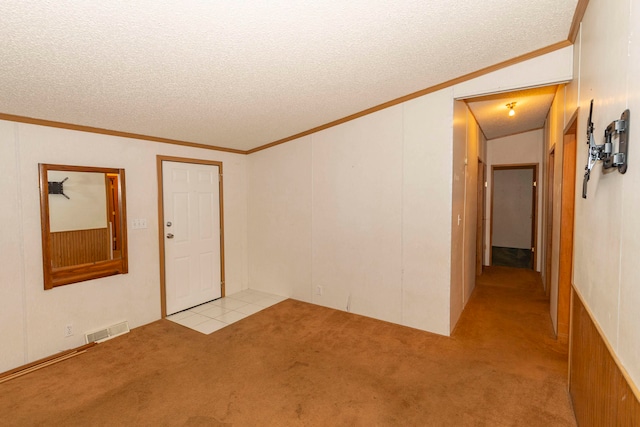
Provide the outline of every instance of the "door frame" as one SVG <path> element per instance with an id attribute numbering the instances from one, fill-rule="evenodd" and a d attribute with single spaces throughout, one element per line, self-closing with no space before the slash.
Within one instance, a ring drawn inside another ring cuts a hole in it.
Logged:
<path id="1" fill-rule="evenodd" d="M 563 130 L 562 169 L 560 200 L 561 204 L 560 211 L 560 234 L 558 272 L 557 301 L 557 340 L 564 344 L 568 344 L 570 327 L 571 291 L 573 283 L 573 260 L 574 238 L 575 212 L 577 161 L 577 143 L 578 115 L 576 110 Z"/>
<path id="2" fill-rule="evenodd" d="M 223 188 L 223 163 L 218 161 L 158 155 L 156 156 L 158 189 L 158 223 L 160 282 L 161 310 L 161 318 L 166 318 L 166 286 L 165 263 L 164 215 L 163 194 L 163 177 L 162 162 L 166 161 L 217 166 L 219 169 L 219 207 L 220 229 L 220 263 L 221 285 L 221 296 L 225 297 L 225 264 L 224 243 Z"/>
<path id="3" fill-rule="evenodd" d="M 538 253 L 537 242 L 538 233 L 537 222 L 538 199 L 537 184 L 539 181 L 538 175 L 539 163 L 524 163 L 518 164 L 491 165 L 491 215 L 489 244 L 489 265 L 492 265 L 493 230 L 494 216 L 494 204 L 495 190 L 494 192 L 495 174 L 495 170 L 528 169 L 533 169 L 533 180 L 532 193 L 533 197 L 532 210 L 532 222 L 531 226 L 532 234 L 532 270 L 536 272 L 537 262 L 537 251 Z"/>
<path id="4" fill-rule="evenodd" d="M 552 268 L 553 234 L 554 230 L 553 223 L 554 201 L 555 171 L 555 155 L 556 147 L 554 143 L 547 155 L 546 191 L 545 200 L 545 238 L 544 247 L 545 245 L 544 276 L 545 294 L 549 298 L 552 282 Z"/>
<path id="5" fill-rule="evenodd" d="M 477 179 L 477 205 L 476 244 L 476 276 L 482 275 L 484 262 L 485 248 L 485 213 L 486 193 L 485 189 L 486 175 L 486 164 L 478 157 Z"/>

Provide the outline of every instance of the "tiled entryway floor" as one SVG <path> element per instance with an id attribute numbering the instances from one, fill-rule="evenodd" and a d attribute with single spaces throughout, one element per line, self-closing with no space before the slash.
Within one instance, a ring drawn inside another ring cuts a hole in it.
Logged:
<path id="1" fill-rule="evenodd" d="M 230 324 L 242 319 L 268 307 L 288 299 L 285 297 L 266 293 L 249 289 L 242 291 L 192 308 L 166 317 L 167 319 L 184 326 L 205 334 L 210 334 Z"/>

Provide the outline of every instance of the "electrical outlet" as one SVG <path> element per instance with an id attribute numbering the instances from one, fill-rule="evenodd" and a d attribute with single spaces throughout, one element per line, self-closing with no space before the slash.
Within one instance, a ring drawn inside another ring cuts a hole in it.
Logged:
<path id="1" fill-rule="evenodd" d="M 65 326 L 64 335 L 65 337 L 69 337 L 73 335 L 73 325 L 71 324 L 69 324 Z"/>
<path id="2" fill-rule="evenodd" d="M 317 286 L 316 289 L 316 295 L 321 296 L 323 295 L 323 286 Z"/>

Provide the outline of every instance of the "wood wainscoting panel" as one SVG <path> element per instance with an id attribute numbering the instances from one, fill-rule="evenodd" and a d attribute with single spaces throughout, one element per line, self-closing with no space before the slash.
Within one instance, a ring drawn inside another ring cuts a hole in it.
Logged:
<path id="1" fill-rule="evenodd" d="M 572 324 L 570 344 L 570 392 L 577 421 L 581 427 L 590 426 L 640 426 L 640 404 L 633 385 L 629 383 L 625 374 L 616 362 L 611 351 L 583 303 L 578 293 L 574 289 L 572 297 Z"/>
<path id="2" fill-rule="evenodd" d="M 91 263 L 110 259 L 110 236 L 108 228 L 92 229 L 55 232 L 51 232 L 51 245 L 52 263 L 54 268 Z"/>

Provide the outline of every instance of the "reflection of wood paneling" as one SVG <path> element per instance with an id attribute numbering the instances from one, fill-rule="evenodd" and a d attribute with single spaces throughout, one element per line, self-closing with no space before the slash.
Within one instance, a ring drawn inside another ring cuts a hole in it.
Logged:
<path id="1" fill-rule="evenodd" d="M 575 290 L 573 294 L 570 370 L 570 392 L 578 425 L 583 426 L 635 426 L 640 425 L 640 404 L 632 388 L 634 383 L 628 383 L 625 376 L 616 363 L 611 353 Z"/>
<path id="2" fill-rule="evenodd" d="M 51 233 L 51 260 L 53 268 L 90 263 L 106 260 L 110 259 L 110 239 L 107 227 L 98 229 L 79 230 L 60 232 L 55 232 Z"/>

